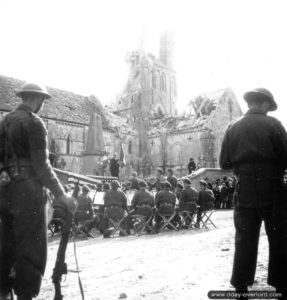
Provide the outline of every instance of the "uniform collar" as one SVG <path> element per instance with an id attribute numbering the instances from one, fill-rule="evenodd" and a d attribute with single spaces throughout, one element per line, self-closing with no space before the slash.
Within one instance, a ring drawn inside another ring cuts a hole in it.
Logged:
<path id="1" fill-rule="evenodd" d="M 246 113 L 246 115 L 253 114 L 257 114 L 266 115 L 266 114 L 259 110 L 255 108 L 253 108 L 249 109 Z"/>
<path id="2" fill-rule="evenodd" d="M 16 109 L 16 110 L 20 110 L 28 112 L 33 112 L 31 108 L 28 106 L 24 104 L 20 104 Z"/>

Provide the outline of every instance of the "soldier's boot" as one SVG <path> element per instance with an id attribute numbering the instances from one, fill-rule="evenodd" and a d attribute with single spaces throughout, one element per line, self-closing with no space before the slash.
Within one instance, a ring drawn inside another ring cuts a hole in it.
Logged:
<path id="1" fill-rule="evenodd" d="M 236 293 L 240 293 L 240 294 L 239 298 L 236 299 L 243 300 L 248 300 L 248 294 L 247 296 L 248 291 L 248 287 L 247 286 L 244 286 L 240 287 L 236 287 Z M 245 294 L 247 295 L 244 295 Z"/>
<path id="2" fill-rule="evenodd" d="M 18 295 L 17 300 L 32 300 L 32 297 L 28 296 L 19 296 Z"/>

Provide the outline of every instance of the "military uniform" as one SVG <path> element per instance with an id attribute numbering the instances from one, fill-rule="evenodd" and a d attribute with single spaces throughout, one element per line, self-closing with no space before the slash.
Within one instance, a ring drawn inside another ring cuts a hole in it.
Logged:
<path id="1" fill-rule="evenodd" d="M 104 216 L 101 222 L 100 227 L 100 231 L 103 233 L 108 228 L 109 224 L 109 218 L 114 220 L 117 221 L 121 220 L 124 216 L 127 216 L 128 209 L 127 204 L 127 198 L 125 194 L 125 193 L 120 190 L 115 190 L 113 189 L 105 193 L 104 199 L 104 203 L 105 209 Z M 123 227 L 127 227 L 127 224 L 124 220 L 123 224 Z"/>
<path id="2" fill-rule="evenodd" d="M 91 198 L 86 194 L 82 194 L 77 198 L 78 202 L 78 206 L 77 210 L 75 214 L 75 220 L 78 221 L 82 221 L 93 218 L 93 202 Z"/>
<path id="3" fill-rule="evenodd" d="M 192 207 L 193 210 L 193 205 L 190 205 L 190 203 L 195 203 L 198 199 L 198 193 L 196 189 L 190 186 L 187 186 L 187 187 L 183 189 L 181 196 L 179 200 L 179 210 L 189 210 L 189 207 Z"/>
<path id="4" fill-rule="evenodd" d="M 39 292 L 42 278 L 45 269 L 47 252 L 46 202 L 46 196 L 43 187 L 49 188 L 56 198 L 64 195 L 64 190 L 57 178 L 49 162 L 47 147 L 47 132 L 43 122 L 28 106 L 21 104 L 17 109 L 5 116 L 0 125 L 0 169 L 5 168 L 11 176 L 11 183 L 1 188 L 0 211 L 3 232 L 1 244 L 0 271 L 0 293 L 6 294 L 13 288 L 15 293 L 22 296 L 35 297 Z"/>
<path id="5" fill-rule="evenodd" d="M 175 191 L 176 187 L 178 182 L 176 176 L 172 175 L 167 177 L 167 181 L 171 184 L 171 191 Z"/>
<path id="6" fill-rule="evenodd" d="M 149 192 L 145 191 L 137 191 L 134 195 L 131 204 L 131 208 L 135 210 L 134 214 L 140 214 L 148 216 L 152 215 L 153 211 L 154 203 L 154 198 Z"/>
<path id="7" fill-rule="evenodd" d="M 287 259 L 287 200 L 283 193 L 283 173 L 287 166 L 287 135 L 285 129 L 277 119 L 270 117 L 253 107 L 240 119 L 229 126 L 224 137 L 220 157 L 220 165 L 222 169 L 233 169 L 238 178 L 235 201 L 234 219 L 236 231 L 235 244 L 235 253 L 233 271 L 231 282 L 233 286 L 238 287 L 251 286 L 254 282 L 259 236 L 262 219 L 265 223 L 265 227 L 269 242 L 269 262 L 268 283 L 276 288 L 285 287 L 286 281 Z"/>

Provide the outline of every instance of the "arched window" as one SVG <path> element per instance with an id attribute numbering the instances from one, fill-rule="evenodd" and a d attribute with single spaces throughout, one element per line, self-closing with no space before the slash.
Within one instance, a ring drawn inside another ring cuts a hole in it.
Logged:
<path id="1" fill-rule="evenodd" d="M 70 135 L 68 135 L 66 141 L 66 154 L 72 154 L 72 140 Z"/>
<path id="2" fill-rule="evenodd" d="M 132 154 L 132 141 L 129 141 L 128 146 L 128 153 L 131 154 Z"/>

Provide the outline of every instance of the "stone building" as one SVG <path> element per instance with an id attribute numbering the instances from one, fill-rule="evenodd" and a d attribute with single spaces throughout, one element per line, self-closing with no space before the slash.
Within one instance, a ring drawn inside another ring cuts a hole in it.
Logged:
<path id="1" fill-rule="evenodd" d="M 224 89 L 208 94 L 201 94 L 192 101 L 187 108 L 188 113 L 178 115 L 176 109 L 177 90 L 176 85 L 176 73 L 173 67 L 173 38 L 171 32 L 164 32 L 160 40 L 160 47 L 159 60 L 153 55 L 145 52 L 142 45 L 138 50 L 127 54 L 127 62 L 129 70 L 129 77 L 121 95 L 116 99 L 114 113 L 129 120 L 129 124 L 138 132 L 138 159 L 136 163 L 141 174 L 149 175 L 152 169 L 161 168 L 165 171 L 168 168 L 173 168 L 178 175 L 186 175 L 186 166 L 191 156 L 202 167 L 217 167 L 219 151 L 224 132 L 229 122 L 241 116 L 242 112 L 235 95 L 231 89 Z"/>
<path id="2" fill-rule="evenodd" d="M 87 174 L 89 173 L 103 175 L 101 174 L 109 175 L 108 167 L 103 171 L 103 167 L 102 160 L 97 159 L 106 155 L 112 155 L 116 152 L 119 153 L 121 148 L 122 140 L 121 136 L 124 135 L 124 140 L 128 140 L 137 134 L 131 127 L 126 125 L 126 121 L 106 109 L 95 96 L 91 96 L 87 97 L 62 90 L 48 87 L 48 91 L 52 95 L 52 99 L 45 102 L 44 108 L 41 112 L 41 116 L 44 120 L 48 131 L 48 135 L 50 152 L 55 154 L 56 158 L 56 166 L 62 169 Z M 0 75 L 0 121 L 5 114 L 17 107 L 22 100 L 15 96 L 15 92 L 23 85 L 24 81 Z M 98 121 L 100 120 L 102 126 L 99 128 Z M 131 160 L 131 154 L 126 156 Z M 92 155 L 94 159 L 89 158 Z"/>
<path id="3" fill-rule="evenodd" d="M 129 70 L 129 76 L 122 92 L 110 106 L 103 107 L 100 101 L 94 96 L 85 96 L 54 88 L 47 87 L 52 96 L 51 100 L 47 101 L 41 115 L 45 121 L 48 132 L 50 152 L 55 154 L 57 167 L 70 171 L 85 174 L 109 175 L 108 158 L 119 155 L 122 148 L 125 157 L 126 165 L 121 168 L 120 175 L 122 181 L 131 175 L 132 170 L 138 171 L 141 175 L 148 176 L 157 168 L 165 169 L 173 168 L 176 174 L 182 176 L 186 174 L 186 167 L 190 157 L 194 158 L 199 167 L 217 167 L 220 147 L 224 132 L 229 122 L 241 116 L 242 112 L 234 94 L 231 89 L 224 89 L 208 94 L 201 94 L 190 102 L 184 114 L 178 116 L 176 108 L 177 89 L 176 84 L 176 73 L 173 67 L 173 37 L 168 31 L 161 36 L 159 58 L 145 52 L 143 45 L 136 51 L 129 53 L 126 58 Z M 0 76 L 0 120 L 8 112 L 15 108 L 20 101 L 15 95 L 15 91 L 19 89 L 24 82 L 13 78 Z"/>

